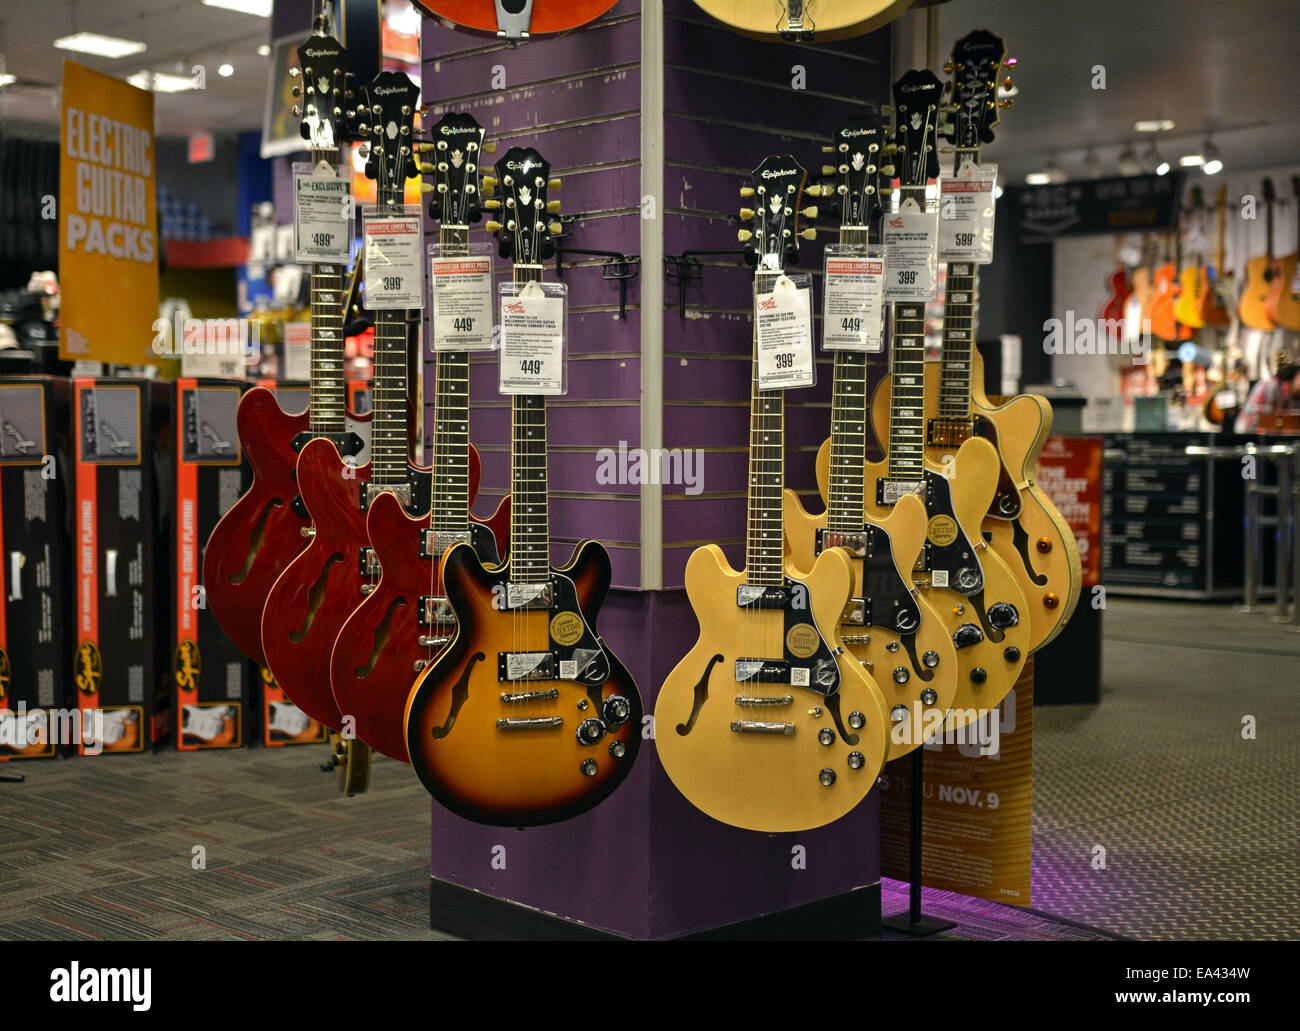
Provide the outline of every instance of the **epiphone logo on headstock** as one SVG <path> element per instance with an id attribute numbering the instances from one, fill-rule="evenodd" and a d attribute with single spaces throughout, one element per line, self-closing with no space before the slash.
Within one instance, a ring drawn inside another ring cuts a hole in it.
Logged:
<path id="1" fill-rule="evenodd" d="M 876 129 L 846 129 L 841 130 L 840 135 L 846 138 L 850 138 L 867 135 L 871 135 L 875 133 Z"/>
<path id="2" fill-rule="evenodd" d="M 779 177 L 796 176 L 798 170 L 793 169 L 769 170 L 765 170 L 761 172 L 762 178 L 767 179 Z"/>
<path id="3" fill-rule="evenodd" d="M 506 167 L 514 171 L 525 170 L 530 170 L 536 167 L 533 163 L 525 161 L 525 162 L 511 161 L 506 163 Z"/>
<path id="4" fill-rule="evenodd" d="M 407 92 L 407 87 L 402 86 L 384 87 L 380 86 L 372 89 L 373 93 L 378 96 L 384 96 L 396 94 L 403 94 Z"/>
<path id="5" fill-rule="evenodd" d="M 479 127 L 464 126 L 460 127 L 448 126 L 443 126 L 440 131 L 445 135 L 451 135 L 473 133 L 480 131 Z"/>
<path id="6" fill-rule="evenodd" d="M 305 56 L 310 58 L 323 57 L 329 57 L 340 56 L 342 52 L 341 49 L 337 50 L 329 49 L 307 49 L 303 51 Z"/>
<path id="7" fill-rule="evenodd" d="M 898 86 L 899 92 L 907 94 L 925 91 L 931 91 L 935 88 L 933 83 L 912 85 L 904 84 Z"/>

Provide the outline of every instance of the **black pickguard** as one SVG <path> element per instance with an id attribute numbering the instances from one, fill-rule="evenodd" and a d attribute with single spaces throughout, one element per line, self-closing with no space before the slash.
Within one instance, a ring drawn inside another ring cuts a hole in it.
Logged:
<path id="1" fill-rule="evenodd" d="M 984 586 L 984 575 L 975 547 L 958 521 L 954 509 L 949 481 L 940 474 L 927 470 L 925 474 L 927 517 L 948 516 L 957 528 L 955 540 L 946 545 L 937 544 L 927 536 L 924 547 L 925 567 L 931 574 L 933 584 L 935 570 L 947 573 L 947 583 L 934 585 L 968 596 L 980 593 Z"/>
<path id="2" fill-rule="evenodd" d="M 783 658 L 793 666 L 806 667 L 810 670 L 809 683 L 802 686 L 824 696 L 834 695 L 840 688 L 840 675 L 835 653 L 816 624 L 811 607 L 811 594 L 803 583 L 789 577 L 784 577 L 784 584 L 790 592 L 790 601 L 784 610 Z M 801 656 L 790 651 L 791 630 L 797 627 L 806 627 L 816 634 L 817 642 L 816 650 L 812 654 Z"/>

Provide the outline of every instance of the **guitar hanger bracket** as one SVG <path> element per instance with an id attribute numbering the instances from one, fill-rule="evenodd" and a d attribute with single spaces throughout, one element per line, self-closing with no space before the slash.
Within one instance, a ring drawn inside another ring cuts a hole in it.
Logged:
<path id="1" fill-rule="evenodd" d="M 664 260 L 666 277 L 678 280 L 679 302 L 679 316 L 683 321 L 686 317 L 686 289 L 689 284 L 703 280 L 703 263 L 699 260 L 699 256 L 743 256 L 746 251 L 739 249 L 728 249 L 724 250 L 688 250 L 676 255 L 665 255 Z"/>
<path id="2" fill-rule="evenodd" d="M 555 272 L 558 280 L 563 281 L 563 261 L 566 254 L 602 257 L 606 259 L 601 268 L 601 279 L 619 282 L 620 299 L 619 304 L 619 320 L 626 320 L 627 281 L 638 277 L 640 266 L 640 256 L 604 250 L 565 247 L 563 241 L 572 235 L 575 216 L 558 218 L 563 230 L 552 237 L 555 250 Z"/>

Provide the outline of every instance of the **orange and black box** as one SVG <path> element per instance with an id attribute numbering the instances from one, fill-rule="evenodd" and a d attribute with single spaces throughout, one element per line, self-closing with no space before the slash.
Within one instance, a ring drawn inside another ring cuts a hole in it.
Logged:
<path id="1" fill-rule="evenodd" d="M 168 670 L 172 694 L 175 744 L 180 751 L 240 747 L 247 743 L 256 699 L 253 664 L 227 638 L 208 607 L 202 578 L 203 550 L 216 523 L 235 504 L 251 483 L 251 472 L 243 457 L 236 424 L 240 399 L 250 384 L 240 380 L 183 378 L 176 381 L 172 407 L 173 479 L 168 494 L 160 499 L 161 538 L 169 543 L 173 573 Z"/>
<path id="2" fill-rule="evenodd" d="M 74 616 L 72 685 L 81 719 L 77 753 L 90 755 L 149 750 L 167 734 L 170 715 L 164 647 L 170 589 L 170 557 L 158 529 L 158 501 L 170 482 L 172 435 L 169 419 L 172 384 L 151 379 L 75 378 L 72 384 L 74 470 L 72 528 Z"/>
<path id="3" fill-rule="evenodd" d="M 69 545 L 69 379 L 49 376 L 12 376 L 0 378 L 0 585 L 0 761 L 55 755 L 67 718 L 65 706 L 69 693 L 69 608 L 71 579 Z"/>

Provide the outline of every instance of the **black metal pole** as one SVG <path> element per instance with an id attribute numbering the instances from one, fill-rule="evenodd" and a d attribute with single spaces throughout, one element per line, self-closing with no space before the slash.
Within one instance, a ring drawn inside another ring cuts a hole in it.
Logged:
<path id="1" fill-rule="evenodd" d="M 924 752 L 924 746 L 913 749 L 910 756 L 909 843 L 909 911 L 880 920 L 882 927 L 917 937 L 929 936 L 955 927 L 955 922 L 925 916 L 921 910 Z"/>

